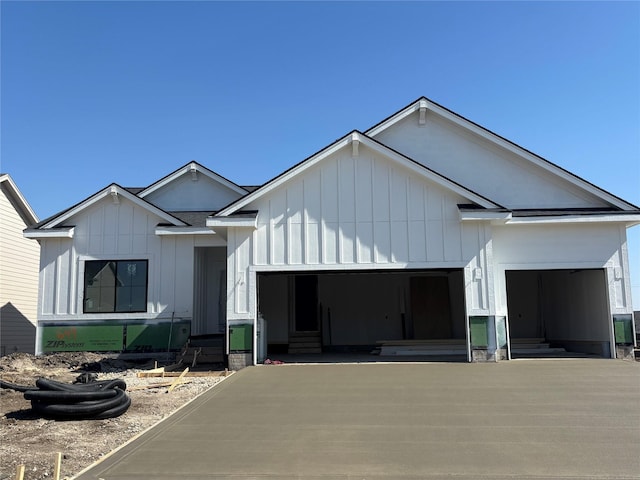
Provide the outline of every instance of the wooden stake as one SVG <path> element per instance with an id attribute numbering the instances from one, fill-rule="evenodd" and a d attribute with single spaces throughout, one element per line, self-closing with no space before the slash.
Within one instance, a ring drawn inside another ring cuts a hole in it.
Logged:
<path id="1" fill-rule="evenodd" d="M 56 480 L 60 480 L 61 466 L 62 454 L 63 453 L 59 452 L 56 455 L 56 459 L 55 461 L 53 479 Z"/>
<path id="2" fill-rule="evenodd" d="M 169 388 L 167 393 L 169 393 L 174 389 L 175 389 L 178 384 L 180 384 L 183 378 L 187 373 L 189 370 L 188 366 L 173 382 Z"/>
<path id="3" fill-rule="evenodd" d="M 15 480 L 22 480 L 24 479 L 25 465 L 18 465 L 16 469 L 16 473 Z"/>
<path id="4" fill-rule="evenodd" d="M 149 389 L 167 387 L 171 386 L 174 382 L 164 382 L 160 383 L 156 383 L 147 385 L 142 385 L 130 387 L 127 388 L 127 391 L 136 391 Z M 187 384 L 190 382 L 182 380 L 181 384 Z"/>

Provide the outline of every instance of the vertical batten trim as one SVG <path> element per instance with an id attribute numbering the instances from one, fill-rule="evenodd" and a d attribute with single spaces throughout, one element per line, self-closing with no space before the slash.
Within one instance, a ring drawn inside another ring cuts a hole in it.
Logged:
<path id="1" fill-rule="evenodd" d="M 353 190 L 354 212 L 354 240 L 353 244 L 354 248 L 353 256 L 355 264 L 361 264 L 361 254 L 359 232 L 358 202 L 358 182 L 359 172 L 358 170 L 360 162 L 355 154 L 352 160 L 353 176 Z M 354 140 L 354 145 L 358 140 Z M 356 148 L 355 146 L 357 154 L 357 145 Z"/>
<path id="2" fill-rule="evenodd" d="M 423 219 L 424 224 L 423 226 L 425 262 L 429 262 L 429 252 L 428 226 L 428 194 L 429 192 L 426 184 L 422 184 L 422 197 Z"/>
<path id="3" fill-rule="evenodd" d="M 380 263 L 379 258 L 377 245 L 378 245 L 377 239 L 376 228 L 376 217 L 374 197 L 375 195 L 375 187 L 376 165 L 376 159 L 375 155 L 371 157 L 370 193 L 371 221 L 371 239 L 372 243 L 371 247 L 372 263 Z"/>
<path id="4" fill-rule="evenodd" d="M 302 226 L 301 231 L 303 238 L 301 243 L 302 245 L 303 251 L 301 255 L 301 260 L 303 265 L 307 265 L 311 263 L 309 261 L 308 230 L 308 226 L 309 222 L 306 201 L 306 182 L 304 178 L 302 180 L 302 206 L 301 204 L 302 212 Z"/>
<path id="5" fill-rule="evenodd" d="M 56 259 L 54 265 L 55 265 L 53 274 L 54 280 L 54 296 L 53 300 L 54 304 L 52 310 L 54 314 L 60 314 L 60 296 L 60 279 L 61 249 L 61 239 L 56 239 L 56 243 L 57 251 Z"/>
<path id="6" fill-rule="evenodd" d="M 324 196 L 323 196 L 325 177 L 325 172 L 324 168 L 320 168 L 320 187 L 319 198 L 320 206 L 319 204 L 320 218 L 320 249 L 319 253 L 320 257 L 320 264 L 327 264 L 326 257 L 326 239 L 325 232 L 326 224 L 325 220 L 324 203 Z"/>
<path id="7" fill-rule="evenodd" d="M 405 216 L 406 244 L 406 248 L 407 256 L 406 260 L 409 264 L 411 262 L 412 254 L 411 250 L 412 246 L 411 238 L 410 219 L 410 200 L 411 176 L 407 174 L 405 182 Z"/>
<path id="8" fill-rule="evenodd" d="M 291 217 L 289 213 L 290 209 L 289 208 L 289 190 L 287 187 L 285 190 L 285 227 L 286 229 L 284 237 L 285 247 L 285 252 L 284 261 L 286 265 L 292 265 L 291 238 Z"/>
<path id="9" fill-rule="evenodd" d="M 394 264 L 396 260 L 395 256 L 394 243 L 394 238 L 392 233 L 394 225 L 392 219 L 392 196 L 392 177 L 395 173 L 393 168 L 388 164 L 388 173 L 387 177 L 388 191 L 388 196 L 389 216 L 388 220 L 389 224 L 389 234 L 390 256 L 390 262 Z"/>
<path id="10" fill-rule="evenodd" d="M 271 198 L 268 202 L 269 216 L 269 220 L 267 238 L 268 243 L 267 252 L 268 257 L 267 260 L 268 264 L 274 265 L 275 252 L 274 251 L 274 218 Z"/>
<path id="11" fill-rule="evenodd" d="M 445 199 L 446 195 L 442 194 L 440 197 L 440 209 L 441 217 L 440 226 L 442 233 L 441 237 L 442 247 L 442 257 L 441 261 L 446 261 L 446 239 L 447 231 L 446 224 L 447 220 L 445 214 L 445 205 L 446 201 Z"/>
<path id="12" fill-rule="evenodd" d="M 340 207 L 341 203 L 341 191 L 340 176 L 341 169 L 342 159 L 338 157 L 337 162 L 336 191 L 337 191 L 337 223 L 338 229 L 337 234 L 338 238 L 337 251 L 337 264 L 343 264 L 343 244 L 344 246 L 343 237 L 341 217 L 341 211 Z"/>
<path id="13" fill-rule="evenodd" d="M 70 283 L 68 295 L 68 307 L 69 313 L 73 315 L 77 313 L 77 308 L 78 286 L 79 281 L 77 273 L 78 256 L 76 250 L 75 245 L 72 241 L 70 252 L 71 252 L 71 257 L 69 262 L 69 266 L 70 274 L 69 272 L 70 280 L 69 278 Z M 84 285 L 84 278 L 83 283 Z"/>

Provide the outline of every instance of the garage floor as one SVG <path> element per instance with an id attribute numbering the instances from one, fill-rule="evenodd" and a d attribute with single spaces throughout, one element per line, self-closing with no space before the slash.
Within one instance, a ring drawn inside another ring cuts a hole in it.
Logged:
<path id="1" fill-rule="evenodd" d="M 640 363 L 598 359 L 570 359 L 562 360 L 522 360 L 492 364 L 436 363 L 281 365 L 251 367 L 236 373 L 169 419 L 78 478 L 87 479 L 271 479 L 501 479 L 638 479 L 640 470 Z"/>

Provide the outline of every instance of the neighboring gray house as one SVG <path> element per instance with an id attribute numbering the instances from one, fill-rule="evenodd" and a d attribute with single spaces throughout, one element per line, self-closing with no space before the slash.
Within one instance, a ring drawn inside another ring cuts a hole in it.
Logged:
<path id="1" fill-rule="evenodd" d="M 34 353 L 35 347 L 37 316 L 39 262 L 40 246 L 35 240 L 24 238 L 23 230 L 37 222 L 38 218 L 12 179 L 8 174 L 0 174 L 0 355 L 18 352 Z"/>
<path id="2" fill-rule="evenodd" d="M 467 360 L 493 360 L 566 351 L 610 357 L 630 355 L 634 341 L 626 228 L 640 223 L 640 209 L 474 123 L 423 97 L 366 131 L 351 132 L 256 189 L 243 188 L 193 161 L 146 188 L 128 189 L 113 183 L 85 200 L 27 230 L 24 235 L 42 242 L 38 350 L 82 349 L 139 351 L 177 348 L 190 335 L 224 335 L 233 364 L 254 364 L 273 352 L 368 351 L 375 347 L 385 354 L 458 355 Z"/>

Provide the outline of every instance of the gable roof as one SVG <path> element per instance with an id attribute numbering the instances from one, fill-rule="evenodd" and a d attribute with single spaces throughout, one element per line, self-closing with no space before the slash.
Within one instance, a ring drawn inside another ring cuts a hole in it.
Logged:
<path id="1" fill-rule="evenodd" d="M 30 226 L 38 222 L 38 218 L 36 214 L 20 191 L 15 183 L 9 174 L 3 173 L 0 176 L 0 184 L 2 187 L 11 198 L 11 200 L 18 213 L 22 218 L 26 225 Z"/>
<path id="2" fill-rule="evenodd" d="M 245 196 L 233 202 L 219 211 L 215 216 L 218 218 L 225 217 L 237 212 L 251 202 L 261 197 L 275 189 L 293 177 L 298 175 L 334 153 L 351 145 L 356 150 L 360 144 L 368 147 L 403 166 L 451 191 L 453 191 L 485 208 L 503 208 L 501 205 L 467 188 L 381 143 L 361 132 L 355 130 L 343 137 L 267 182 L 262 186 Z"/>
<path id="3" fill-rule="evenodd" d="M 203 175 L 241 195 L 245 195 L 247 191 L 246 189 L 223 177 L 203 166 L 197 162 L 191 161 L 173 172 L 136 193 L 140 198 L 144 198 L 148 195 L 156 191 L 161 189 L 183 175 L 188 174 L 196 175 L 199 173 Z"/>
<path id="4" fill-rule="evenodd" d="M 512 153 L 540 168 L 555 175 L 585 191 L 622 210 L 640 210 L 640 208 L 608 192 L 601 188 L 505 138 L 470 120 L 423 96 L 387 118 L 365 131 L 367 135 L 373 137 L 386 130 L 413 113 L 418 112 L 422 123 L 427 112 L 434 113 Z"/>
<path id="5" fill-rule="evenodd" d="M 112 196 L 116 200 L 119 195 L 144 209 L 145 209 L 158 216 L 170 224 L 177 226 L 187 226 L 187 224 L 178 218 L 137 196 L 115 183 L 111 184 L 93 195 L 73 206 L 46 219 L 33 227 L 36 229 L 50 229 L 56 227 L 69 218 L 108 196 Z"/>

